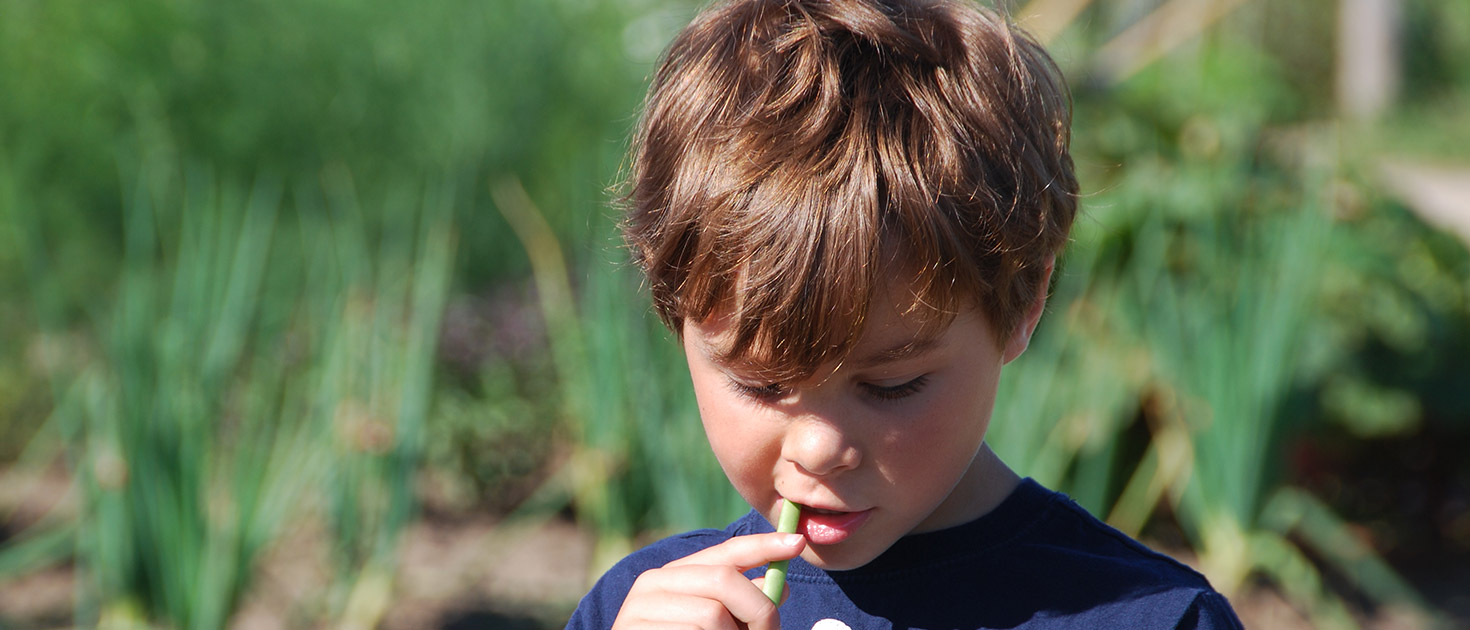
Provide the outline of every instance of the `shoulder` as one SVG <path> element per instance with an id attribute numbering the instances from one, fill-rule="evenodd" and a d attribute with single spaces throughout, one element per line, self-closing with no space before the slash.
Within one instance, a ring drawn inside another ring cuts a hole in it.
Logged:
<path id="1" fill-rule="evenodd" d="M 1049 500 L 1055 507 L 1039 525 L 1027 543 L 1047 546 L 1062 560 L 1084 569 L 1091 568 L 1107 575 L 1124 575 L 1145 584 L 1180 586 L 1211 590 L 1208 580 L 1195 570 L 1172 557 L 1155 551 L 1132 537 L 1099 520 L 1065 495 L 1047 490 L 1050 495 Z"/>
<path id="2" fill-rule="evenodd" d="M 1059 628 L 1232 629 L 1241 628 L 1228 604 L 1199 573 L 1099 521 L 1067 497 L 1027 480 L 995 510 L 963 526 L 905 537 L 869 565 L 853 571 L 822 573 L 794 560 L 787 583 L 796 582 L 791 601 L 781 609 L 784 621 L 792 611 L 806 616 L 795 620 L 795 627 L 811 627 L 816 620 L 839 617 L 851 628 L 913 627 L 1051 629 Z"/>
<path id="3" fill-rule="evenodd" d="M 1065 495 L 1041 488 L 1049 505 L 1044 517 L 1037 520 L 1033 529 L 1017 540 L 1025 555 L 1045 562 L 1056 594 L 1067 601 L 1055 603 L 1076 608 L 1095 627 L 1184 628 L 1238 628 L 1242 627 L 1226 599 L 1198 572 L 1174 558 L 1158 552 L 1096 518 Z"/>
<path id="4" fill-rule="evenodd" d="M 736 535 L 746 533 L 751 526 L 749 514 L 723 530 L 699 529 L 665 538 L 629 554 L 605 573 L 582 599 L 567 625 L 569 629 L 610 628 L 633 584 L 643 572 L 664 566 L 670 562 L 723 542 Z"/>
<path id="5" fill-rule="evenodd" d="M 1224 596 L 1213 590 L 1199 595 L 1176 626 L 1179 630 L 1243 630 L 1243 625 Z"/>
<path id="6" fill-rule="evenodd" d="M 1171 588 L 1211 590 L 1208 581 L 1191 567 L 1156 551 L 1101 521 L 1064 494 L 1048 489 L 1027 478 L 997 509 L 975 521 L 952 530 L 915 538 L 904 550 L 911 557 L 926 558 L 924 571 L 940 567 L 963 574 L 985 567 L 1003 566 L 1018 577 L 1058 587 L 1094 586 L 1106 589 L 1152 591 Z"/>
<path id="7" fill-rule="evenodd" d="M 891 577 L 901 571 L 905 578 L 905 597 L 923 604 L 917 608 L 882 607 L 890 619 L 902 615 L 915 627 L 1100 628 L 1118 627 L 1151 629 L 1239 627 L 1219 620 L 1234 620 L 1228 606 L 1204 577 L 1186 565 L 1157 552 L 1094 517 L 1068 497 L 1027 479 L 999 506 L 976 521 L 950 530 L 912 537 L 901 550 L 905 557 L 919 560 L 901 567 L 894 558 L 888 579 L 873 580 L 872 592 L 861 595 L 879 602 L 893 590 Z M 978 609 L 957 602 L 983 601 L 985 605 Z"/>

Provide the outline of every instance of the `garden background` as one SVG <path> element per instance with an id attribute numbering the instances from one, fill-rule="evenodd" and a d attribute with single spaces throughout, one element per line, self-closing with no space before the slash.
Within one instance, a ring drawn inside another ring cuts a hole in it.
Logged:
<path id="1" fill-rule="evenodd" d="M 0 0 L 0 627 L 379 628 L 559 627 L 599 570 L 634 547 L 673 530 L 721 525 L 744 511 L 705 447 L 678 350 L 651 312 L 614 234 L 611 200 L 646 79 L 661 49 L 698 7 L 689 0 L 256 0 L 252 2 Z M 1470 627 L 1470 381 L 1470 3 L 1453 0 L 1035 0 L 1006 7 L 1048 43 L 1074 88 L 1076 157 L 1085 207 L 1036 341 L 1006 375 L 990 439 L 1013 467 L 1067 493 L 1115 526 L 1199 567 L 1255 627 Z"/>

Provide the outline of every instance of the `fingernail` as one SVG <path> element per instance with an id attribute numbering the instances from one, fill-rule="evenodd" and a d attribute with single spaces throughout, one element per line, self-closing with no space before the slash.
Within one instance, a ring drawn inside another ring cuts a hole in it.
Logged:
<path id="1" fill-rule="evenodd" d="M 781 545 L 789 547 L 795 547 L 801 544 L 803 540 L 803 536 L 799 534 L 786 534 L 779 541 Z"/>

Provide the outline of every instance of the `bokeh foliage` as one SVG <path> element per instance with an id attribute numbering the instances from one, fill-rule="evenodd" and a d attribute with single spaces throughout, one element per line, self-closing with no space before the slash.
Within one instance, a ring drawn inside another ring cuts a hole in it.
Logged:
<path id="1" fill-rule="evenodd" d="M 677 346 L 651 313 L 615 236 L 611 198 L 651 62 L 698 4 L 687 0 L 458 0 L 436 3 L 324 0 L 82 2 L 75 0 L 0 0 L 0 294 L 0 459 L 12 470 L 65 469 L 77 506 L 24 522 L 0 512 L 0 578 L 73 559 L 81 574 L 76 622 L 222 628 L 251 587 L 255 562 L 293 526 L 319 520 L 332 547 L 333 576 L 300 618 L 366 628 L 383 614 L 399 535 L 415 515 L 423 478 L 443 482 L 455 506 L 531 520 L 568 511 L 600 540 L 597 566 L 613 561 L 641 536 L 723 523 L 745 511 L 705 446 Z M 1470 259 L 1464 242 L 1422 224 L 1400 199 L 1384 194 L 1382 158 L 1461 161 L 1470 156 L 1470 4 L 1405 0 L 1402 97 L 1380 120 L 1348 121 L 1336 113 L 1333 0 L 1240 3 L 1161 56 L 1124 73 L 1114 44 L 1171 1 L 1085 2 L 1049 44 L 1074 86 L 1075 140 L 1085 208 L 1037 339 L 1005 376 L 990 440 L 1016 469 L 1062 490 L 1128 533 L 1175 525 L 1217 585 L 1230 592 L 1264 579 L 1323 627 L 1354 625 L 1357 613 L 1385 605 L 1427 606 L 1329 501 L 1311 491 L 1291 458 L 1314 442 L 1470 433 Z"/>

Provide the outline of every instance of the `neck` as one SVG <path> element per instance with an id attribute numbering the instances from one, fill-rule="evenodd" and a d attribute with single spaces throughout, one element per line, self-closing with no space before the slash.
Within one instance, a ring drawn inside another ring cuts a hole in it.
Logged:
<path id="1" fill-rule="evenodd" d="M 991 511 L 1008 497 L 1021 482 L 1020 476 L 1016 473 L 993 452 L 987 443 L 983 443 L 962 484 L 970 484 L 975 490 L 974 500 L 977 508 L 976 518 Z"/>
<path id="2" fill-rule="evenodd" d="M 948 528 L 972 521 L 990 512 L 1007 498 L 1022 480 L 983 442 L 971 464 L 942 505 L 912 532 L 917 533 Z"/>

